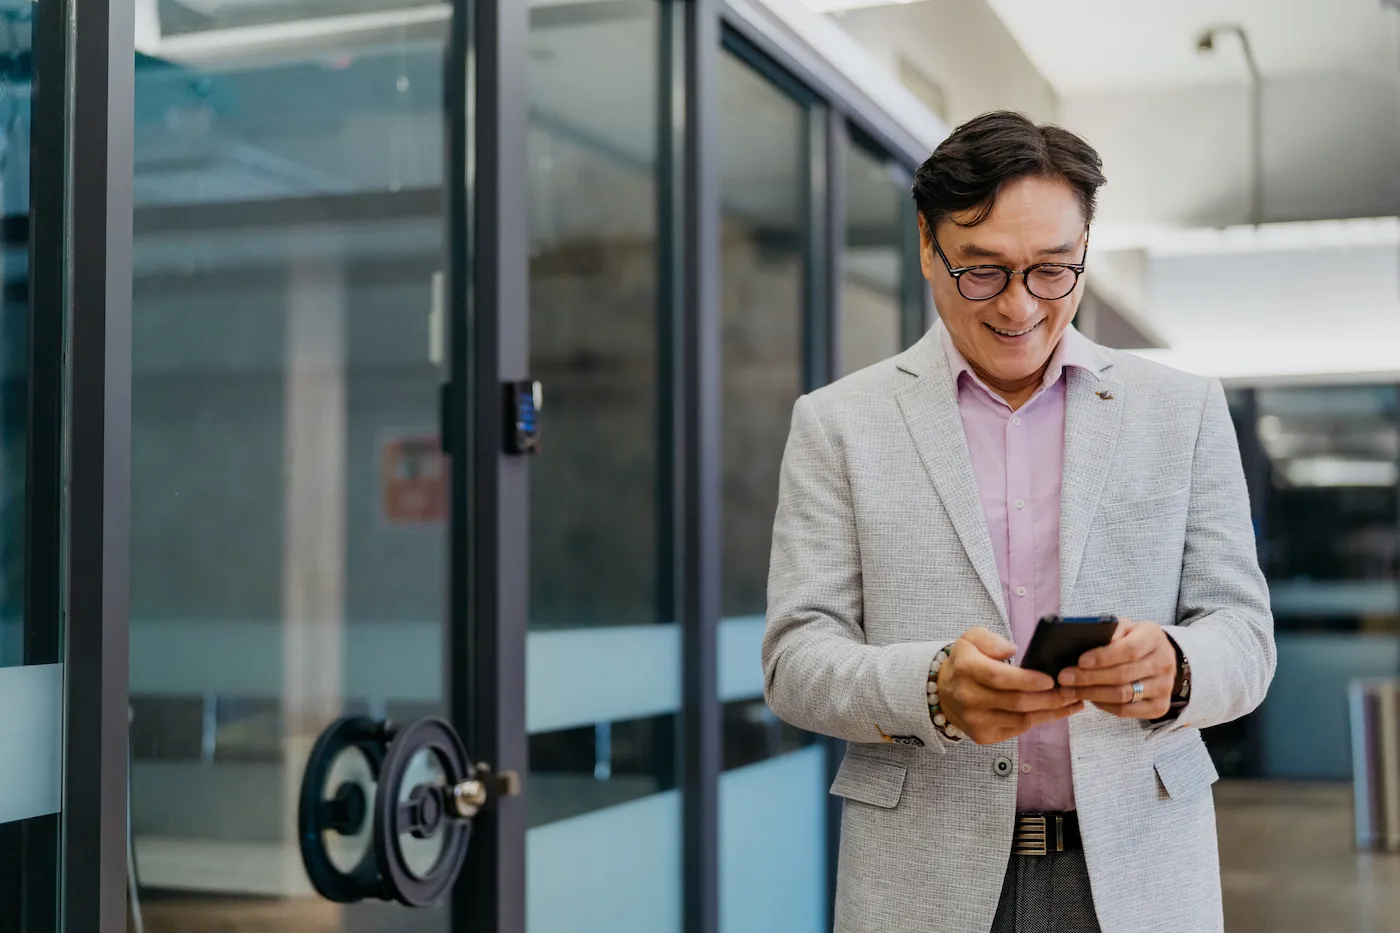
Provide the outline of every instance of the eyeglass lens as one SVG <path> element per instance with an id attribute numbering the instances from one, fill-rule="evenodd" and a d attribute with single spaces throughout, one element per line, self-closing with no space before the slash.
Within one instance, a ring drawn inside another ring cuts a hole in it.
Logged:
<path id="1" fill-rule="evenodd" d="M 1026 277 L 1026 286 L 1032 295 L 1043 300 L 1056 300 L 1064 297 L 1074 290 L 1077 278 L 1073 270 L 1062 267 L 1049 266 L 1032 269 Z M 1006 271 L 995 268 L 980 268 L 967 271 L 958 278 L 959 288 L 964 297 L 973 300 L 984 300 L 994 297 L 1007 287 L 1009 276 Z"/>

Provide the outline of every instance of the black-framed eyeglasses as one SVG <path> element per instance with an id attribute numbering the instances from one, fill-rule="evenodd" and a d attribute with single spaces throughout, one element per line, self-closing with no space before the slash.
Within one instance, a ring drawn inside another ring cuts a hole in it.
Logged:
<path id="1" fill-rule="evenodd" d="M 1066 263 L 1048 262 L 1034 264 L 1023 270 L 1013 270 L 1002 265 L 984 264 L 953 268 L 931 229 L 930 238 L 949 275 L 953 277 L 962 296 L 972 301 L 985 301 L 996 297 L 1006 289 L 1013 275 L 1021 275 L 1027 290 L 1033 297 L 1048 301 L 1061 299 L 1073 292 L 1084 270 L 1087 258 L 1088 234 L 1086 229 L 1084 255 L 1079 263 Z"/>

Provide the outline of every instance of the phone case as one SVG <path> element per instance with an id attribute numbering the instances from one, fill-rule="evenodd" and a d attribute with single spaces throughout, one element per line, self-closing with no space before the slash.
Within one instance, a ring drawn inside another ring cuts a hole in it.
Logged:
<path id="1" fill-rule="evenodd" d="M 1023 668 L 1039 671 L 1057 678 L 1060 671 L 1074 666 L 1085 652 L 1109 644 L 1118 624 L 1117 617 L 1111 616 L 1062 618 L 1048 615 L 1040 620 L 1021 662 Z"/>

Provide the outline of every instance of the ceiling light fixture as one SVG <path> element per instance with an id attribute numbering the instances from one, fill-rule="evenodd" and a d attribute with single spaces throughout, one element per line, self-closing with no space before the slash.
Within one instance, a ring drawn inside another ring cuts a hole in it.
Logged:
<path id="1" fill-rule="evenodd" d="M 1290 486 L 1297 487 L 1390 487 L 1395 485 L 1397 480 L 1397 465 L 1392 461 L 1382 461 L 1347 459 L 1338 457 L 1317 457 L 1292 460 L 1283 465 L 1282 471 Z"/>
<path id="2" fill-rule="evenodd" d="M 1094 243 L 1105 251 L 1142 250 L 1153 256 L 1181 256 L 1229 253 L 1261 253 L 1287 251 L 1400 246 L 1400 217 L 1386 217 L 1270 223 L 1224 227 L 1176 227 L 1163 225 L 1095 223 Z"/>
<path id="3" fill-rule="evenodd" d="M 1231 33 L 1238 37 L 1250 76 L 1251 92 L 1251 143 L 1253 166 L 1253 182 L 1251 196 L 1250 223 L 1257 225 L 1262 222 L 1263 179 L 1262 130 L 1262 78 L 1245 28 L 1237 24 L 1228 24 L 1211 28 L 1198 35 L 1196 49 L 1199 54 L 1212 54 L 1215 50 L 1217 37 Z"/>
<path id="4" fill-rule="evenodd" d="M 905 5 L 919 0 L 804 0 L 807 6 L 816 11 L 824 13 L 842 13 L 854 9 L 884 6 Z"/>

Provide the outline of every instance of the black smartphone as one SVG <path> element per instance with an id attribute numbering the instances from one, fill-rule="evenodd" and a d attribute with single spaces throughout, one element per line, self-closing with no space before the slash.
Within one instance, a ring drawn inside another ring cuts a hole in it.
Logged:
<path id="1" fill-rule="evenodd" d="M 1062 670 L 1077 665 L 1079 658 L 1086 652 L 1109 644 L 1119 623 L 1116 616 L 1106 615 L 1091 617 L 1070 617 L 1048 616 L 1041 618 L 1021 661 L 1023 668 L 1045 673 L 1056 679 Z"/>

